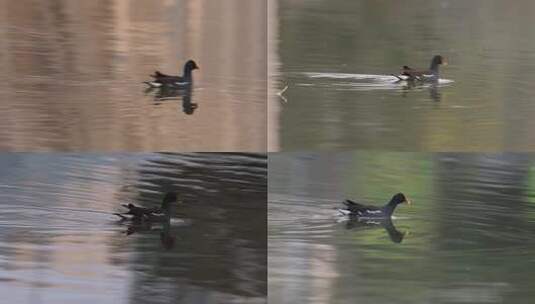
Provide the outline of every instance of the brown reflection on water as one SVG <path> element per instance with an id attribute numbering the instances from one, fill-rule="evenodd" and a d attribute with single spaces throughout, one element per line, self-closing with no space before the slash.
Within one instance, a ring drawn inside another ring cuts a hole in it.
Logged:
<path id="1" fill-rule="evenodd" d="M 10 1 L 0 0 L 0 39 L 0 74 L 2 98 L 0 102 L 0 148 L 6 150 L 163 150 L 200 151 L 229 150 L 252 151 L 265 150 L 266 142 L 266 5 L 264 1 L 229 0 L 173 1 L 158 2 L 150 1 Z M 189 58 L 195 59 L 201 69 L 194 73 L 194 88 L 191 102 L 199 104 L 194 115 L 184 115 L 180 101 L 172 101 L 156 105 L 152 103 L 153 96 L 145 95 L 143 82 L 155 69 L 170 74 L 182 74 L 182 64 Z"/>

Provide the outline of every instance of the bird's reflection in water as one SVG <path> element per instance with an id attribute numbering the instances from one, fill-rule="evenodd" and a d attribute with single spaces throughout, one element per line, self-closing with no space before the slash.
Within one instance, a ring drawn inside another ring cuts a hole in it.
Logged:
<path id="1" fill-rule="evenodd" d="M 159 231 L 160 235 L 160 241 L 163 248 L 169 250 L 174 248 L 176 236 L 174 234 L 171 229 L 171 222 L 167 221 L 162 223 L 152 223 L 144 221 L 133 221 L 128 224 L 125 234 L 128 236 L 137 233 L 141 234 L 146 233 L 154 233 Z"/>
<path id="2" fill-rule="evenodd" d="M 170 222 L 165 222 L 167 223 L 164 223 L 162 231 L 160 233 L 160 240 L 162 245 L 165 249 L 169 250 L 173 248 L 175 244 L 175 237 L 171 232 L 170 225 L 171 227 Z"/>
<path id="3" fill-rule="evenodd" d="M 364 219 L 354 217 L 356 218 L 351 218 L 347 221 L 346 226 L 347 229 L 358 229 L 377 228 L 381 227 L 386 230 L 392 242 L 397 243 L 401 243 L 403 239 L 408 232 L 399 232 L 393 224 L 391 218 L 385 219 Z"/>
<path id="4" fill-rule="evenodd" d="M 431 99 L 436 102 L 440 102 L 441 100 L 441 94 L 439 90 L 438 89 L 438 83 L 434 82 L 429 88 L 429 91 Z"/>
<path id="5" fill-rule="evenodd" d="M 186 86 L 178 87 L 167 86 L 157 87 L 150 87 L 144 91 L 147 94 L 154 94 L 154 104 L 159 106 L 162 102 L 170 100 L 178 100 L 182 97 L 182 110 L 185 114 L 190 115 L 198 108 L 198 104 L 192 102 L 192 88 L 191 84 Z"/>
<path id="6" fill-rule="evenodd" d="M 442 97 L 440 92 L 438 88 L 438 83 L 437 81 L 436 81 L 424 83 L 429 85 L 427 88 L 429 91 L 430 99 L 434 101 L 435 102 L 440 102 Z M 424 87 L 422 82 L 414 81 L 406 81 L 406 83 L 402 88 L 402 95 L 403 97 L 407 97 L 409 92 L 413 90 L 425 88 Z"/>

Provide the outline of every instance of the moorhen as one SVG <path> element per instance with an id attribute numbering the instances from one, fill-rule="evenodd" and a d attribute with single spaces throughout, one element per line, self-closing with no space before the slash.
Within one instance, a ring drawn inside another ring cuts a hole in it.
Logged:
<path id="1" fill-rule="evenodd" d="M 382 207 L 374 206 L 369 206 L 357 203 L 350 200 L 347 200 L 343 202 L 347 209 L 338 209 L 338 211 L 345 215 L 352 217 L 365 218 L 390 218 L 398 204 L 405 202 L 410 205 L 411 204 L 410 200 L 406 198 L 404 194 L 400 193 L 396 193 L 386 205 Z"/>

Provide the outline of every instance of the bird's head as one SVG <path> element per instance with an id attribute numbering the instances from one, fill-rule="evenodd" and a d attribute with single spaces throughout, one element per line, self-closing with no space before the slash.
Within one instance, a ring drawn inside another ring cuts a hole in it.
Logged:
<path id="1" fill-rule="evenodd" d="M 195 61 L 191 60 L 188 60 L 185 64 L 184 68 L 186 69 L 184 70 L 191 71 L 196 69 L 200 69 L 199 68 Z"/>
<path id="2" fill-rule="evenodd" d="M 397 205 L 401 203 L 406 203 L 409 205 L 411 205 L 411 201 L 402 193 L 396 193 L 392 198 L 390 202 L 392 204 Z"/>
<path id="3" fill-rule="evenodd" d="M 432 65 L 442 65 L 446 66 L 447 64 L 447 59 L 440 55 L 435 55 L 432 60 Z"/>
<path id="4" fill-rule="evenodd" d="M 168 192 L 164 197 L 161 208 L 163 210 L 167 210 L 169 211 L 172 205 L 177 202 L 177 197 L 176 193 L 172 192 Z"/>

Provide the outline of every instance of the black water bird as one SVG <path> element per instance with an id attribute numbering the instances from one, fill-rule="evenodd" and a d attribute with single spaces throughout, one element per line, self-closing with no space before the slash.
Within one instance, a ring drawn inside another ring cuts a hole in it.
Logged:
<path id="1" fill-rule="evenodd" d="M 375 206 L 370 206 L 357 203 L 348 199 L 342 203 L 347 207 L 344 209 L 338 209 L 339 212 L 345 215 L 352 217 L 365 218 L 363 219 L 372 218 L 370 219 L 379 218 L 390 218 L 398 205 L 405 202 L 410 205 L 411 204 L 410 200 L 406 198 L 404 194 L 400 193 L 396 193 L 387 204 L 381 207 Z"/>
<path id="2" fill-rule="evenodd" d="M 429 69 L 425 70 L 419 70 L 413 69 L 406 65 L 402 67 L 400 75 L 392 75 L 397 77 L 399 81 L 405 80 L 412 81 L 438 81 L 439 77 L 439 65 L 447 65 L 446 59 L 440 55 L 435 55 L 432 59 Z"/>
<path id="3" fill-rule="evenodd" d="M 118 216 L 123 220 L 131 220 L 137 222 L 166 222 L 170 221 L 171 215 L 171 211 L 172 205 L 177 202 L 177 195 L 173 192 L 169 192 L 164 197 L 160 208 L 147 208 L 135 206 L 134 204 L 127 204 L 121 205 L 129 210 L 123 213 L 113 213 Z"/>
<path id="4" fill-rule="evenodd" d="M 148 85 L 155 88 L 164 86 L 171 87 L 181 87 L 185 86 L 192 85 L 193 81 L 192 71 L 199 68 L 195 61 L 189 60 L 184 64 L 183 71 L 183 76 L 176 76 L 164 74 L 156 70 L 153 75 L 149 75 L 155 80 L 144 82 Z"/>

